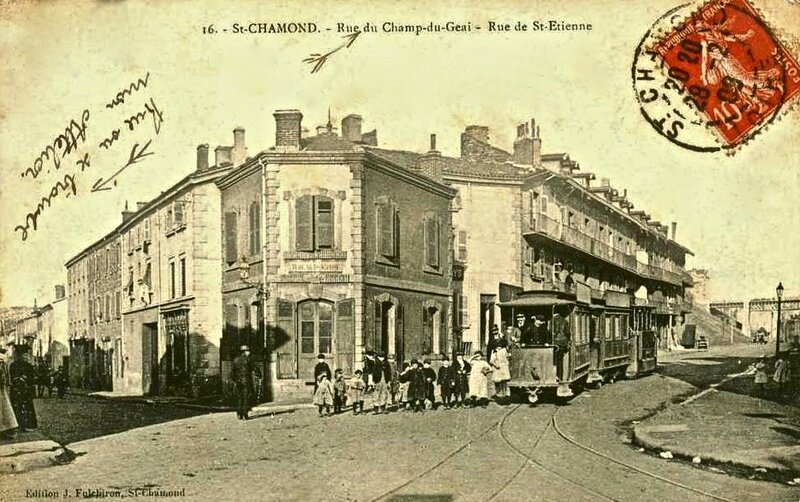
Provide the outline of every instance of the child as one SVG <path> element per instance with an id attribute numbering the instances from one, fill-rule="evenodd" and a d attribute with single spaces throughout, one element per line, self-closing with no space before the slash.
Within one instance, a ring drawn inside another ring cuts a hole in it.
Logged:
<path id="1" fill-rule="evenodd" d="M 452 372 L 450 366 L 450 362 L 448 359 L 444 359 L 439 370 L 437 382 L 440 387 L 443 405 L 447 409 L 451 409 L 451 399 L 455 386 L 455 382 L 452 377 Z"/>
<path id="2" fill-rule="evenodd" d="M 755 372 L 755 378 L 754 382 L 756 387 L 756 392 L 759 397 L 762 397 L 766 395 L 765 393 L 766 385 L 768 382 L 768 376 L 766 370 L 766 366 L 764 362 L 764 356 L 761 357 L 754 366 Z"/>
<path id="3" fill-rule="evenodd" d="M 423 371 L 425 378 L 426 385 L 425 386 L 426 391 L 425 396 L 425 409 L 432 409 L 435 403 L 435 384 L 437 377 L 435 370 L 431 366 L 431 362 L 429 359 L 425 359 L 423 363 Z"/>
<path id="4" fill-rule="evenodd" d="M 410 410 L 409 397 L 410 375 L 412 370 L 411 366 L 408 362 L 404 362 L 400 373 L 398 377 L 399 387 L 399 400 L 400 406 L 406 410 Z"/>
<path id="5" fill-rule="evenodd" d="M 326 415 L 330 414 L 331 405 L 333 404 L 334 389 L 326 374 L 323 373 L 318 376 L 317 383 L 317 388 L 312 402 L 319 407 L 319 416 L 323 418 L 323 408 Z"/>
<path id="6" fill-rule="evenodd" d="M 412 408 L 415 412 L 424 411 L 424 403 L 427 393 L 427 384 L 422 362 L 417 360 L 412 360 L 409 376 L 409 402 Z"/>
<path id="7" fill-rule="evenodd" d="M 352 376 L 348 383 L 348 400 L 353 403 L 353 414 L 357 415 L 364 410 L 363 392 L 366 388 L 366 384 L 362 378 L 363 371 L 359 369 L 355 371 L 353 378 Z"/>
<path id="8" fill-rule="evenodd" d="M 346 392 L 347 388 L 347 383 L 344 378 L 342 369 L 337 369 L 335 372 L 335 376 L 333 385 L 334 391 L 333 404 L 334 410 L 334 414 L 340 413 L 347 400 Z"/>

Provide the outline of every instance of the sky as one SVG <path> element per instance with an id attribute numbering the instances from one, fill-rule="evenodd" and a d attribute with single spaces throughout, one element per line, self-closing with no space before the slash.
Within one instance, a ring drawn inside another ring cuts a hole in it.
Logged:
<path id="1" fill-rule="evenodd" d="M 274 109 L 299 108 L 309 129 L 326 122 L 329 107 L 334 122 L 353 112 L 364 117 L 364 131 L 377 128 L 380 147 L 426 151 L 431 133 L 437 133 L 437 146 L 445 155 L 459 155 L 459 134 L 470 124 L 488 125 L 493 144 L 510 151 L 518 123 L 535 118 L 541 129 L 544 153 L 567 152 L 586 169 L 628 191 L 630 201 L 663 223 L 677 221 L 677 240 L 695 252 L 689 266 L 711 269 L 710 297 L 717 299 L 770 297 L 781 280 L 788 296 L 800 296 L 800 111 L 797 104 L 734 155 L 690 152 L 666 141 L 643 120 L 631 86 L 630 71 L 635 46 L 655 20 L 676 4 L 671 1 L 477 2 L 432 7 L 423 2 L 305 3 L 302 9 L 281 2 L 169 2 L 128 1 L 0 4 L 0 247 L 0 305 L 43 304 L 53 299 L 53 285 L 66 282 L 65 262 L 120 223 L 124 205 L 149 200 L 194 169 L 197 144 L 217 145 L 232 145 L 234 127 L 244 127 L 250 155 L 274 145 Z M 314 75 L 303 58 L 334 49 L 344 42 L 336 24 L 428 23 L 451 22 L 484 26 L 481 31 L 431 34 L 363 33 L 350 47 L 339 50 Z M 799 54 L 800 7 L 782 0 L 754 1 L 770 26 Z M 551 19 L 593 24 L 591 32 L 487 32 L 487 21 L 515 23 Z M 82 129 L 74 151 L 64 156 L 57 170 L 51 158 L 43 158 L 41 174 L 21 176 L 74 120 L 73 134 Z M 316 34 L 235 34 L 235 23 L 245 27 L 254 22 L 316 22 Z M 20 229 L 43 196 L 53 195 L 24 242 Z M 118 92 L 145 77 L 148 83 L 110 107 Z M 130 130 L 124 119 L 143 111 L 144 119 Z M 133 147 L 142 157 L 112 178 L 128 162 Z M 98 193 L 90 191 L 98 178 L 111 179 Z M 117 129 L 121 131 L 107 149 L 99 145 Z"/>

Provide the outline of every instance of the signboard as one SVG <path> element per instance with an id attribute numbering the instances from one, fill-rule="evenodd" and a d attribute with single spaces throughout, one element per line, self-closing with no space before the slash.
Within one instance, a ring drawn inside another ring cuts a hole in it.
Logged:
<path id="1" fill-rule="evenodd" d="M 455 264 L 455 262 L 452 266 L 452 279 L 455 281 L 463 281 L 464 273 L 464 266 L 460 264 Z"/>
<path id="2" fill-rule="evenodd" d="M 587 284 L 580 282 L 575 282 L 576 299 L 578 303 L 591 304 L 591 288 Z"/>
<path id="3" fill-rule="evenodd" d="M 630 306 L 630 295 L 622 292 L 612 291 L 607 290 L 605 293 L 605 298 L 606 306 L 612 307 L 629 308 Z"/>

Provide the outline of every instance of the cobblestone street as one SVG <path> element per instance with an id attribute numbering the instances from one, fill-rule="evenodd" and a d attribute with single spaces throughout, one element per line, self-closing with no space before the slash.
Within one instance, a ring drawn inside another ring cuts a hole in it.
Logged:
<path id="1" fill-rule="evenodd" d="M 669 359 L 663 367 L 674 376 L 655 375 L 632 381 L 623 381 L 581 394 L 564 407 L 545 402 L 533 408 L 526 404 L 470 409 L 354 416 L 348 413 L 320 419 L 314 410 L 306 409 L 273 414 L 258 414 L 249 422 L 238 421 L 234 413 L 204 414 L 71 443 L 70 447 L 78 456 L 73 463 L 9 477 L 2 489 L 2 500 L 18 500 L 29 490 L 56 490 L 62 495 L 74 495 L 76 489 L 113 493 L 137 488 L 179 491 L 192 500 L 412 500 L 419 495 L 436 496 L 432 500 L 647 500 L 711 500 L 710 493 L 718 500 L 797 500 L 797 489 L 775 483 L 744 479 L 677 461 L 667 461 L 637 450 L 629 443 L 630 424 L 670 407 L 668 403 L 697 389 L 677 376 L 689 381 L 701 374 L 719 379 L 739 365 L 738 355 L 692 354 Z M 686 486 L 663 482 L 570 444 L 561 434 L 600 453 Z M 719 357 L 721 362 L 710 364 L 708 358 Z"/>

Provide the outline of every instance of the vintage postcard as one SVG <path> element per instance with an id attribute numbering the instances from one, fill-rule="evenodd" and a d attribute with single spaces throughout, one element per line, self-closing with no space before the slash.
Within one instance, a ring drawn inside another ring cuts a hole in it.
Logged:
<path id="1" fill-rule="evenodd" d="M 411 2 L 132 0 L 0 1 L 0 500 L 506 501 L 799 500 L 800 482 L 800 2 L 793 0 L 623 0 Z"/>

